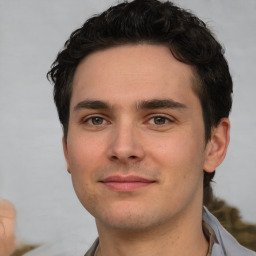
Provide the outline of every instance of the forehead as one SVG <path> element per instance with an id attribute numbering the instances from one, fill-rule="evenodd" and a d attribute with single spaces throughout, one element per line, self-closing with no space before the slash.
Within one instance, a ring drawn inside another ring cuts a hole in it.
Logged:
<path id="1" fill-rule="evenodd" d="M 195 80 L 192 67 L 175 59 L 168 48 L 166 46 L 156 45 L 141 44 L 139 45 L 123 45 L 95 52 L 84 58 L 78 66 L 73 81 L 73 94 L 71 100 L 71 106 L 75 101 L 84 100 L 84 98 L 99 98 L 103 100 L 116 100 L 120 99 L 121 103 L 124 98 L 131 101 L 142 100 L 147 100 L 153 98 L 163 98 L 175 96 L 181 100 L 185 94 L 193 93 L 193 87 Z"/>

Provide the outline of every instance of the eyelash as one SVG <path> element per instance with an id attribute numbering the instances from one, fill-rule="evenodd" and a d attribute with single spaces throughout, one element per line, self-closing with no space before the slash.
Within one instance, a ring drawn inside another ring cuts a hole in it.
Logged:
<path id="1" fill-rule="evenodd" d="M 91 126 L 99 126 L 104 125 L 109 122 L 106 120 L 107 119 L 101 116 L 90 116 L 88 117 L 87 118 L 82 120 L 82 123 L 85 124 L 89 124 Z M 102 124 L 93 124 L 93 120 L 96 120 L 94 119 L 98 119 L 103 120 L 101 121 L 105 124 L 100 123 Z"/>
<path id="2" fill-rule="evenodd" d="M 149 123 L 151 125 L 155 125 L 159 127 L 163 126 L 169 123 L 173 123 L 175 121 L 170 118 L 163 115 L 158 115 L 160 114 L 152 116 L 151 116 L 147 119 L 146 123 Z M 111 122 L 107 121 L 105 117 L 99 116 L 90 116 L 85 119 L 82 120 L 83 125 L 84 124 L 87 124 L 91 126 L 97 127 L 98 126 L 106 125 L 107 124 Z M 99 119 L 103 122 L 98 124 L 93 123 L 95 119 Z M 160 120 L 164 121 L 164 123 L 156 124 L 156 119 L 160 119 L 159 122 Z M 152 119 L 154 123 L 149 122 L 151 121 Z"/>
<path id="3" fill-rule="evenodd" d="M 150 120 L 156 121 L 157 118 L 164 119 L 164 123 L 163 124 L 159 124 L 153 123 L 152 125 L 160 126 L 160 127 L 165 125 L 169 123 L 173 123 L 175 121 L 170 118 L 163 115 L 153 115 L 155 116 L 151 116 L 148 120 L 148 123 L 150 123 Z"/>

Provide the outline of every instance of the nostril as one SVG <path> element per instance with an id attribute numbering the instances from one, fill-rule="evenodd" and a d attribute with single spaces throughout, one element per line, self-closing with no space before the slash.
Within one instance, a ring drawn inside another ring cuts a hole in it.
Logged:
<path id="1" fill-rule="evenodd" d="M 132 159 L 136 159 L 138 157 L 134 156 L 131 156 L 128 158 Z"/>

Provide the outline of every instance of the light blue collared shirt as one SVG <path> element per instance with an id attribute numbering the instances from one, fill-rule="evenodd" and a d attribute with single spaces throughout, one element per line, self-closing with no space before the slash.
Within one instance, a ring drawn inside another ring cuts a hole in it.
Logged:
<path id="1" fill-rule="evenodd" d="M 203 221 L 207 223 L 213 230 L 215 234 L 216 238 L 216 240 L 213 245 L 212 250 L 211 256 L 256 256 L 256 252 L 254 252 L 240 245 L 231 234 L 229 234 L 225 228 L 220 224 L 216 217 L 211 214 L 206 207 L 203 207 Z"/>

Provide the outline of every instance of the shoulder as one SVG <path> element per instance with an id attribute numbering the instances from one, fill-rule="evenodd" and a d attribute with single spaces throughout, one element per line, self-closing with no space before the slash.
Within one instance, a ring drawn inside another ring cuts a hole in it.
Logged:
<path id="1" fill-rule="evenodd" d="M 233 236 L 229 233 L 227 231 L 219 222 L 216 217 L 211 214 L 205 206 L 203 209 L 203 221 L 207 223 L 213 230 L 215 234 L 216 238 L 216 240 L 213 246 L 212 251 L 212 256 L 256 256 L 256 252 L 254 252 L 240 245 Z"/>

